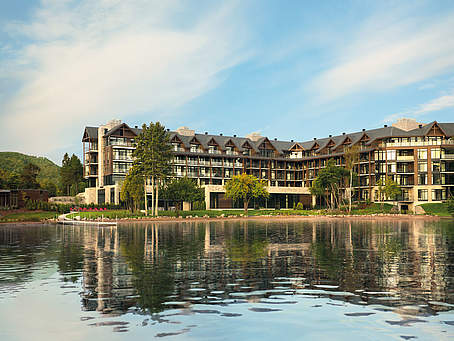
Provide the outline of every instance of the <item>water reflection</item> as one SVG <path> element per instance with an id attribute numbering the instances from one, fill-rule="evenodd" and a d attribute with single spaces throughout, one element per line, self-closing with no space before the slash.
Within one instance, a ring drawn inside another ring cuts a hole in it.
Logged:
<path id="1" fill-rule="evenodd" d="M 313 298 L 312 308 L 323 308 L 323 304 L 337 305 L 350 304 L 375 307 L 378 311 L 392 311 L 402 316 L 401 320 L 386 320 L 389 325 L 407 326 L 417 323 L 420 317 L 431 316 L 454 309 L 454 234 L 452 221 L 429 222 L 416 221 L 306 222 L 287 221 L 207 222 L 152 224 L 131 224 L 126 226 L 102 228 L 82 226 L 0 227 L 0 299 L 9 297 L 12 291 L 22 290 L 25 284 L 43 277 L 56 266 L 61 288 L 73 288 L 80 297 L 82 311 L 100 313 L 104 316 L 114 317 L 130 313 L 152 317 L 141 321 L 142 325 L 167 321 L 164 313 L 168 311 L 176 315 L 199 314 L 214 314 L 223 317 L 240 317 L 246 313 L 234 307 L 247 302 L 247 310 L 256 313 L 269 313 L 288 310 L 303 298 Z M 368 317 L 376 312 L 345 312 L 348 318 Z M 128 322 L 111 322 L 115 331 L 128 331 Z M 189 327 L 167 333 L 174 335 L 190 331 Z M 110 322 L 94 322 L 89 325 L 100 326 Z"/>

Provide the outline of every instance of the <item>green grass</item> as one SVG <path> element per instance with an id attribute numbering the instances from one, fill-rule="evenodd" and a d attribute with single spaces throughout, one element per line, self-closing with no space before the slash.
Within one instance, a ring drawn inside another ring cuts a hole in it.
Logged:
<path id="1" fill-rule="evenodd" d="M 419 205 L 424 209 L 426 213 L 433 215 L 446 217 L 450 217 L 452 216 L 449 212 L 446 205 L 443 203 L 426 203 L 426 204 Z"/>
<path id="2" fill-rule="evenodd" d="M 222 216 L 226 217 L 233 216 L 244 216 L 244 210 L 195 210 L 191 211 L 159 211 L 159 217 L 180 217 L 185 218 L 189 216 L 194 217 L 207 217 L 212 218 Z M 348 214 L 344 211 L 312 210 L 274 210 L 248 210 L 248 216 L 261 216 L 265 215 L 280 216 L 300 216 L 323 215 L 331 215 Z M 146 216 L 142 213 L 138 212 L 132 213 L 127 210 L 108 210 L 110 211 L 96 212 L 85 212 L 75 213 L 67 217 L 70 218 L 80 215 L 81 219 L 86 219 L 90 220 L 97 219 L 102 217 L 108 219 L 137 218 L 142 218 Z M 352 215 L 362 215 L 384 213 L 391 213 L 392 204 L 383 204 L 383 211 L 380 204 L 373 204 L 365 209 L 356 209 L 352 210 Z"/>
<path id="3" fill-rule="evenodd" d="M 15 212 L 0 216 L 0 222 L 37 222 L 48 219 L 54 218 L 58 215 L 57 214 L 56 212 L 46 212 L 33 211 L 29 212 Z"/>
<path id="4" fill-rule="evenodd" d="M 385 203 L 383 205 L 383 210 L 381 204 L 375 203 L 365 208 L 361 209 L 355 208 L 357 209 L 352 209 L 352 214 L 355 215 L 361 215 L 378 214 L 382 213 L 387 214 L 391 213 L 391 212 L 393 205 Z"/>

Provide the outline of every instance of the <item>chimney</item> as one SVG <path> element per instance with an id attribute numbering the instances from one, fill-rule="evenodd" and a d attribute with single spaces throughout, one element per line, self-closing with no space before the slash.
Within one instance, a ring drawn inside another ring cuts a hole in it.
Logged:
<path id="1" fill-rule="evenodd" d="M 203 133 L 206 135 L 208 135 L 208 132 Z"/>
<path id="2" fill-rule="evenodd" d="M 329 136 L 331 139 L 332 135 L 332 134 L 330 134 Z"/>
<path id="3" fill-rule="evenodd" d="M 235 135 L 234 133 L 233 137 L 237 137 L 236 133 Z"/>
<path id="4" fill-rule="evenodd" d="M 419 126 L 420 130 L 423 126 L 421 123 Z"/>
<path id="5" fill-rule="evenodd" d="M 365 132 L 367 130 L 363 128 L 362 131 Z"/>
<path id="6" fill-rule="evenodd" d="M 316 138 L 316 137 L 313 138 L 315 142 Z"/>
<path id="7" fill-rule="evenodd" d="M 220 136 L 223 136 L 223 133 L 220 133 Z"/>
<path id="8" fill-rule="evenodd" d="M 342 135 L 345 135 L 347 133 L 343 132 Z"/>
<path id="9" fill-rule="evenodd" d="M 388 127 L 385 123 L 384 128 Z"/>
<path id="10" fill-rule="evenodd" d="M 291 141 L 292 142 L 294 142 L 293 138 Z"/>
<path id="11" fill-rule="evenodd" d="M 138 127 L 139 126 L 135 125 L 135 129 L 138 129 Z"/>
<path id="12" fill-rule="evenodd" d="M 277 138 L 274 138 L 274 141 L 277 141 Z"/>

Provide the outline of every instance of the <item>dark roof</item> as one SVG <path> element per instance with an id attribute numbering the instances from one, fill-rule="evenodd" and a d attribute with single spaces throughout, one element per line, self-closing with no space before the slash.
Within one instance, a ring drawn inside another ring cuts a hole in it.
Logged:
<path id="1" fill-rule="evenodd" d="M 86 140 L 97 140 L 98 138 L 98 128 L 96 127 L 85 127 L 84 132 L 83 141 Z"/>
<path id="2" fill-rule="evenodd" d="M 367 145 L 371 145 L 375 141 L 385 138 L 396 137 L 425 136 L 434 124 L 438 124 L 442 131 L 449 137 L 454 136 L 454 123 L 438 123 L 435 121 L 425 125 L 421 128 L 417 128 L 410 131 L 405 131 L 396 127 L 390 126 L 385 126 L 381 128 L 367 130 L 323 138 L 300 142 L 272 140 L 265 137 L 261 137 L 255 141 L 245 137 L 227 136 L 204 134 L 195 134 L 191 136 L 182 135 L 175 131 L 169 131 L 170 139 L 176 136 L 180 139 L 186 148 L 190 148 L 191 142 L 194 139 L 200 143 L 204 149 L 208 149 L 210 141 L 214 141 L 222 150 L 226 150 L 226 145 L 230 140 L 241 153 L 246 149 L 242 146 L 247 142 L 255 151 L 259 152 L 259 147 L 264 141 L 268 141 L 281 155 L 297 143 L 306 150 L 311 150 L 316 144 L 318 145 L 317 152 L 319 152 L 328 145 L 331 140 L 334 142 L 333 148 L 339 147 L 348 137 L 354 145 L 361 140 L 366 134 L 369 139 Z M 85 127 L 84 136 L 86 135 L 91 139 L 97 139 L 98 135 L 98 127 Z M 109 130 L 104 136 L 109 136 L 122 125 L 130 129 L 138 136 L 143 129 L 135 128 L 130 128 L 125 122 Z"/>

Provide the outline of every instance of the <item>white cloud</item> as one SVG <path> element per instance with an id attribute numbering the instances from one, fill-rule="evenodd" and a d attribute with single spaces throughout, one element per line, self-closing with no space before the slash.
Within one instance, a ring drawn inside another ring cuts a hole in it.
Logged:
<path id="1" fill-rule="evenodd" d="M 6 77 L 23 82 L 23 86 L 6 103 L 2 103 L 4 116 L 0 116 L 0 126 L 9 128 L 0 138 L 1 149 L 12 149 L 34 153 L 49 152 L 64 145 L 78 144 L 84 124 L 98 124 L 115 117 L 126 119 L 131 116 L 151 112 L 154 116 L 149 120 L 162 119 L 156 112 L 179 106 L 215 87 L 219 82 L 221 72 L 243 61 L 249 54 L 244 47 L 246 38 L 235 5 L 231 3 L 226 6 L 194 11 L 184 6 L 185 1 L 113 0 L 84 0 L 75 4 L 71 1 L 43 0 L 32 21 L 27 23 L 10 23 L 8 27 L 12 34 L 24 36 L 30 42 L 15 52 L 15 61 L 7 60 L 8 70 Z"/>
<path id="2" fill-rule="evenodd" d="M 414 109 L 405 112 L 393 114 L 385 118 L 385 122 L 390 122 L 394 121 L 399 118 L 406 117 L 418 117 L 436 111 L 438 111 L 454 107 L 454 89 L 448 93 L 420 105 Z"/>
<path id="3" fill-rule="evenodd" d="M 395 16 L 382 17 L 383 12 L 375 16 L 356 28 L 358 33 L 343 38 L 343 46 L 337 46 L 334 60 L 331 66 L 316 77 L 310 87 L 322 101 L 330 101 L 346 95 L 367 91 L 382 91 L 424 80 L 444 72 L 454 70 L 454 37 L 452 33 L 454 29 L 454 13 L 447 13 L 444 17 L 430 18 L 405 17 L 400 10 Z"/>

